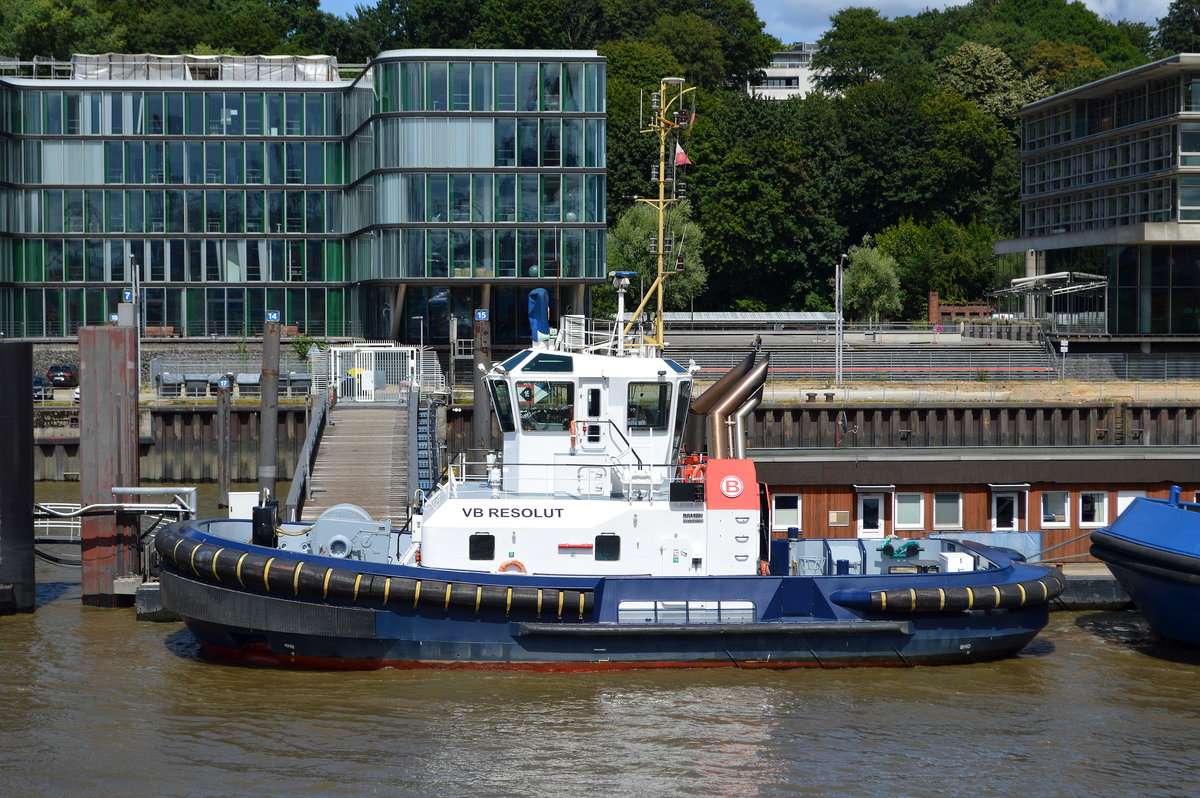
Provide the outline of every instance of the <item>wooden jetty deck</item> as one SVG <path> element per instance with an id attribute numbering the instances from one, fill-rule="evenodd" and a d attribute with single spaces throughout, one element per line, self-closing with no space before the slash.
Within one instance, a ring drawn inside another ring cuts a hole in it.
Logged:
<path id="1" fill-rule="evenodd" d="M 311 477 L 311 497 L 304 505 L 302 520 L 313 521 L 329 507 L 343 503 L 358 505 L 376 519 L 390 519 L 396 524 L 404 523 L 408 513 L 408 436 L 409 412 L 406 406 L 351 405 L 343 404 L 331 409 L 330 424 L 325 429 Z"/>

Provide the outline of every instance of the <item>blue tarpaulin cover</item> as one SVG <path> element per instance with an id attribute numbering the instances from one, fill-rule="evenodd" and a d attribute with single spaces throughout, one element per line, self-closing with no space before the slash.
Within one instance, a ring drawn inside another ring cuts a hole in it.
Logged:
<path id="1" fill-rule="evenodd" d="M 545 288 L 537 288 L 530 291 L 528 297 L 528 311 L 532 340 L 535 345 L 549 339 L 549 333 L 548 315 L 549 297 Z"/>

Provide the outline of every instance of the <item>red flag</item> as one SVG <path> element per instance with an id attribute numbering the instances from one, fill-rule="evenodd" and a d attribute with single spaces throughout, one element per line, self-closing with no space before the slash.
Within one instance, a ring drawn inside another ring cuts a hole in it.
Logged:
<path id="1" fill-rule="evenodd" d="M 678 167 L 693 164 L 677 141 L 675 149 L 675 166 Z"/>

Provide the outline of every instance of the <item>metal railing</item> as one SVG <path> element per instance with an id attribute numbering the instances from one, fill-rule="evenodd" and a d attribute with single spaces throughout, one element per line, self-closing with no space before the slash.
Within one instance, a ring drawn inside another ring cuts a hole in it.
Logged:
<path id="1" fill-rule="evenodd" d="M 297 460 L 297 465 L 284 506 L 284 516 L 288 521 L 299 522 L 306 501 L 310 498 L 310 480 L 322 437 L 328 421 L 330 406 L 328 391 L 322 391 L 314 403 L 312 416 L 308 428 L 305 440 Z"/>

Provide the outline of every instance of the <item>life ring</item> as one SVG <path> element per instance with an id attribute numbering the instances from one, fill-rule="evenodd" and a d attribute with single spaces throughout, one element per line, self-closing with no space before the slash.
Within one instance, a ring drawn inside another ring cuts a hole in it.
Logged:
<path id="1" fill-rule="evenodd" d="M 762 576 L 768 576 L 771 574 L 769 561 L 762 559 L 758 560 L 758 574 Z"/>
<path id="2" fill-rule="evenodd" d="M 509 559 L 500 565 L 496 573 L 514 573 L 527 574 L 528 572 L 523 563 L 515 559 Z"/>
<path id="3" fill-rule="evenodd" d="M 576 448 L 577 428 L 576 421 L 572 418 L 569 423 L 570 443 L 572 449 Z"/>

